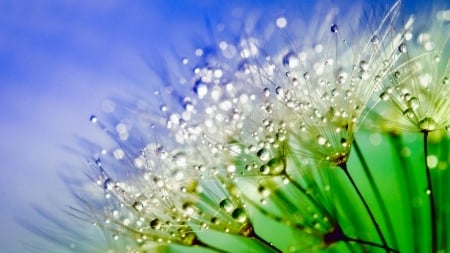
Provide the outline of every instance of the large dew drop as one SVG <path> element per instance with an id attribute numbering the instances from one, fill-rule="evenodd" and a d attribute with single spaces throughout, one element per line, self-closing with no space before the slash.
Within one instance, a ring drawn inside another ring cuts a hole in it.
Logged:
<path id="1" fill-rule="evenodd" d="M 429 117 L 427 117 L 423 119 L 419 122 L 419 127 L 421 130 L 430 132 L 436 130 L 437 128 L 437 124 L 435 120 Z"/>
<path id="2" fill-rule="evenodd" d="M 257 155 L 261 161 L 268 161 L 270 157 L 270 152 L 266 149 L 263 148 L 261 149 L 257 152 Z"/>
<path id="3" fill-rule="evenodd" d="M 247 216 L 244 209 L 239 207 L 232 211 L 231 215 L 236 221 L 240 223 L 244 223 L 247 219 Z"/>
<path id="4" fill-rule="evenodd" d="M 230 199 L 226 198 L 222 200 L 219 204 L 222 209 L 229 213 L 234 209 L 234 206 Z"/>
<path id="5" fill-rule="evenodd" d="M 272 158 L 267 164 L 269 171 L 268 173 L 271 175 L 279 175 L 284 173 L 286 168 L 284 160 L 281 158 Z"/>
<path id="6" fill-rule="evenodd" d="M 150 227 L 155 230 L 160 230 L 162 225 L 160 220 L 156 218 L 150 221 Z"/>

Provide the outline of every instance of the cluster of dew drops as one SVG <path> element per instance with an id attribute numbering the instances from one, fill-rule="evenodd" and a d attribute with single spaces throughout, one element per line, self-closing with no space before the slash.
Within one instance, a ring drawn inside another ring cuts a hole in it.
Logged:
<path id="1" fill-rule="evenodd" d="M 168 104 L 159 105 L 159 115 L 155 117 L 155 111 L 140 111 L 138 115 L 142 119 L 158 119 L 144 125 L 153 129 L 162 127 L 171 139 L 173 150 L 161 143 L 139 144 L 129 141 L 131 127 L 123 122 L 117 124 L 112 131 L 93 114 L 89 120 L 105 129 L 122 147 L 128 145 L 141 145 L 139 154 L 134 156 L 126 152 L 134 148 L 118 148 L 110 152 L 104 150 L 96 155 L 93 165 L 98 172 L 95 181 L 106 195 L 101 217 L 92 223 L 113 230 L 113 240 L 119 240 L 121 233 L 141 244 L 150 241 L 165 243 L 175 242 L 190 245 L 197 243 L 195 231 L 211 229 L 241 235 L 250 235 L 253 228 L 246 209 L 246 201 L 235 180 L 240 176 L 255 176 L 255 191 L 261 199 L 260 204 L 265 205 L 271 189 L 262 184 L 258 178 L 266 176 L 281 177 L 283 183 L 288 183 L 285 158 L 280 151 L 288 137 L 288 130 L 293 123 L 276 114 L 292 111 L 299 116 L 299 110 L 312 111 L 308 115 L 316 120 L 324 120 L 324 113 L 311 104 L 300 101 L 304 94 L 300 94 L 299 81 L 293 72 L 284 70 L 297 67 L 306 55 L 289 51 L 280 57 L 263 55 L 258 48 L 258 39 L 249 37 L 235 44 L 224 41 L 218 42 L 218 54 L 211 57 L 205 49 L 196 49 L 194 54 L 203 63 L 192 67 L 191 77 L 179 79 L 180 86 L 190 87 L 191 94 L 180 99 L 182 111 L 178 112 Z M 105 158 L 111 154 L 120 169 L 126 167 L 130 174 L 122 180 L 116 180 L 108 170 L 108 166 L 114 163 Z M 330 146 L 330 142 L 325 136 L 318 134 L 315 141 L 320 146 Z M 287 24 L 287 18 L 281 17 L 275 20 L 276 28 L 283 29 Z M 262 74 L 270 79 L 281 81 L 288 85 L 281 86 L 276 83 L 257 80 Z M 347 75 L 343 72 L 339 72 L 332 78 L 337 82 L 345 83 Z M 300 75 L 305 83 L 311 79 L 312 73 L 305 71 Z M 368 62 L 362 60 L 359 66 L 362 72 L 369 70 Z M 333 23 L 329 29 L 334 35 L 339 32 L 339 26 Z M 182 66 L 191 67 L 191 59 L 181 58 Z M 375 45 L 381 41 L 375 34 L 369 41 Z M 402 43 L 397 50 L 402 53 L 406 52 L 406 44 Z M 324 49 L 319 43 L 314 49 L 318 54 Z M 349 149 L 345 139 L 339 144 Z M 163 95 L 164 91 L 155 91 L 155 96 Z M 334 60 L 330 58 L 325 61 L 331 65 Z M 302 132 L 302 123 L 295 126 Z M 168 90 L 176 91 L 176 85 Z M 276 77 L 279 72 L 283 73 L 282 77 Z M 146 132 L 157 133 L 157 129 Z M 324 218 L 316 214 L 317 219 Z M 280 59 L 278 64 L 274 59 Z"/>

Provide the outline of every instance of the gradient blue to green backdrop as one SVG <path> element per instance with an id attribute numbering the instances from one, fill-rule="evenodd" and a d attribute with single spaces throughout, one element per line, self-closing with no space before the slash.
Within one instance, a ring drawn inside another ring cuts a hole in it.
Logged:
<path id="1" fill-rule="evenodd" d="M 174 48 L 182 51 L 190 50 L 195 47 L 196 39 L 192 39 L 192 44 L 180 43 L 203 33 L 207 41 L 206 19 L 214 20 L 219 12 L 220 21 L 227 22 L 223 10 L 233 5 L 261 11 L 273 20 L 295 6 L 303 8 L 305 17 L 310 16 L 314 1 L 261 1 L 231 1 L 225 5 L 220 1 L 196 0 L 156 1 L 130 1 L 108 0 L 101 1 L 79 0 L 18 0 L 1 0 L 0 5 L 0 202 L 0 252 L 26 252 L 20 244 L 27 241 L 31 235 L 16 223 L 17 218 L 35 219 L 36 215 L 31 207 L 32 203 L 55 209 L 64 208 L 63 203 L 70 202 L 66 189 L 58 174 L 62 171 L 66 174 L 81 175 L 83 168 L 84 159 L 68 152 L 62 147 L 76 145 L 76 135 L 98 140 L 100 131 L 88 123 L 89 114 L 100 112 L 103 98 L 120 94 L 133 86 L 137 87 L 151 83 L 148 62 L 156 58 L 161 59 Z M 406 12 L 413 12 L 422 4 L 416 1 L 404 1 Z M 337 5 L 351 5 L 352 1 L 329 1 Z"/>

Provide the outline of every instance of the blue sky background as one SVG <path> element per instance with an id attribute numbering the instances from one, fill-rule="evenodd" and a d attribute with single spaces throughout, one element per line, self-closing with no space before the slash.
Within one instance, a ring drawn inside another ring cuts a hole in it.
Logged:
<path id="1" fill-rule="evenodd" d="M 88 123 L 89 114 L 100 112 L 103 99 L 152 82 L 148 62 L 157 59 L 161 59 L 174 48 L 181 51 L 191 49 L 195 44 L 207 39 L 205 25 L 205 17 L 216 18 L 216 13 L 221 12 L 221 17 L 226 17 L 223 4 L 218 1 L 178 0 L 174 1 L 64 0 L 20 0 L 16 1 L 0 0 L 0 210 L 0 245 L 2 252 L 25 252 L 19 245 L 21 241 L 27 241 L 27 232 L 16 224 L 15 218 L 22 217 L 33 220 L 36 216 L 29 204 L 33 203 L 58 209 L 65 203 L 67 195 L 63 183 L 58 177 L 58 172 L 77 175 L 82 172 L 84 160 L 64 150 L 63 146 L 76 145 L 76 135 L 101 141 L 99 130 Z M 274 1 L 248 1 L 238 4 L 247 8 L 264 10 L 270 19 L 284 13 L 280 6 L 292 6 L 295 1 L 278 2 Z M 416 9 L 416 2 L 407 2 L 408 9 Z M 314 1 L 303 1 L 302 5 L 309 6 Z M 237 1 L 227 5 L 236 5 Z"/>

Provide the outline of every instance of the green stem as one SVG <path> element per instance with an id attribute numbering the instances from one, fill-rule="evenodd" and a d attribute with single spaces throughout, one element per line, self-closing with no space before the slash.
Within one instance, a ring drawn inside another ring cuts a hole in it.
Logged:
<path id="1" fill-rule="evenodd" d="M 365 174 L 367 178 L 371 188 L 372 189 L 377 202 L 380 208 L 380 210 L 383 216 L 386 220 L 386 224 L 387 226 L 388 232 L 393 241 L 393 245 L 396 246 L 397 244 L 395 240 L 394 231 L 390 217 L 386 207 L 380 193 L 379 189 L 376 184 L 375 180 L 372 174 L 369 169 L 369 167 L 356 140 L 354 140 L 353 144 L 358 157 L 362 165 Z"/>
<path id="2" fill-rule="evenodd" d="M 406 189 L 407 198 L 406 205 L 410 211 L 410 216 L 409 221 L 412 226 L 415 226 L 408 229 L 412 235 L 413 239 L 411 241 L 412 247 L 414 250 L 414 252 L 420 252 L 420 248 L 418 242 L 420 242 L 420 233 L 418 233 L 422 230 L 418 227 L 421 223 L 420 218 L 421 216 L 416 206 L 411 207 L 411 203 L 413 202 L 417 195 L 416 191 L 417 181 L 413 174 L 412 175 L 411 165 L 404 155 L 400 154 L 403 147 L 400 136 L 394 133 L 390 133 L 390 142 L 393 147 L 397 152 L 392 153 L 397 154 L 400 164 L 399 168 L 394 167 L 400 171 L 398 172 L 404 174 L 399 177 L 404 179 L 398 182 L 403 184 Z"/>
<path id="3" fill-rule="evenodd" d="M 207 244 L 203 242 L 197 238 L 196 238 L 192 244 L 194 246 L 205 248 L 215 251 L 219 253 L 228 253 L 228 251 L 223 250 Z"/>
<path id="4" fill-rule="evenodd" d="M 263 238 L 254 232 L 252 232 L 250 236 L 249 234 L 249 238 L 251 238 L 260 243 L 266 246 L 272 250 L 274 252 L 280 253 L 283 252 L 271 243 L 267 241 Z"/>
<path id="5" fill-rule="evenodd" d="M 387 247 L 386 247 L 383 245 L 369 241 L 362 240 L 354 238 L 347 237 L 346 236 L 345 241 L 349 242 L 353 242 L 364 245 L 367 245 L 379 248 L 386 249 L 388 249 L 390 252 L 399 253 L 401 252 L 398 250 Z"/>
<path id="6" fill-rule="evenodd" d="M 431 238 L 431 245 L 432 253 L 436 253 L 438 248 L 437 232 L 436 209 L 434 195 L 432 187 L 432 181 L 430 169 L 427 162 L 428 152 L 428 138 L 429 132 L 424 130 L 423 134 L 423 138 L 424 160 L 427 180 L 427 189 L 426 191 L 429 197 L 430 208 Z"/>
<path id="7" fill-rule="evenodd" d="M 340 165 L 340 167 L 344 172 L 357 194 L 364 206 L 380 238 L 382 242 L 383 247 L 386 251 L 388 253 L 390 252 L 390 249 L 377 221 L 368 204 L 358 187 L 355 182 L 353 178 L 349 172 L 346 163 L 344 163 Z"/>

